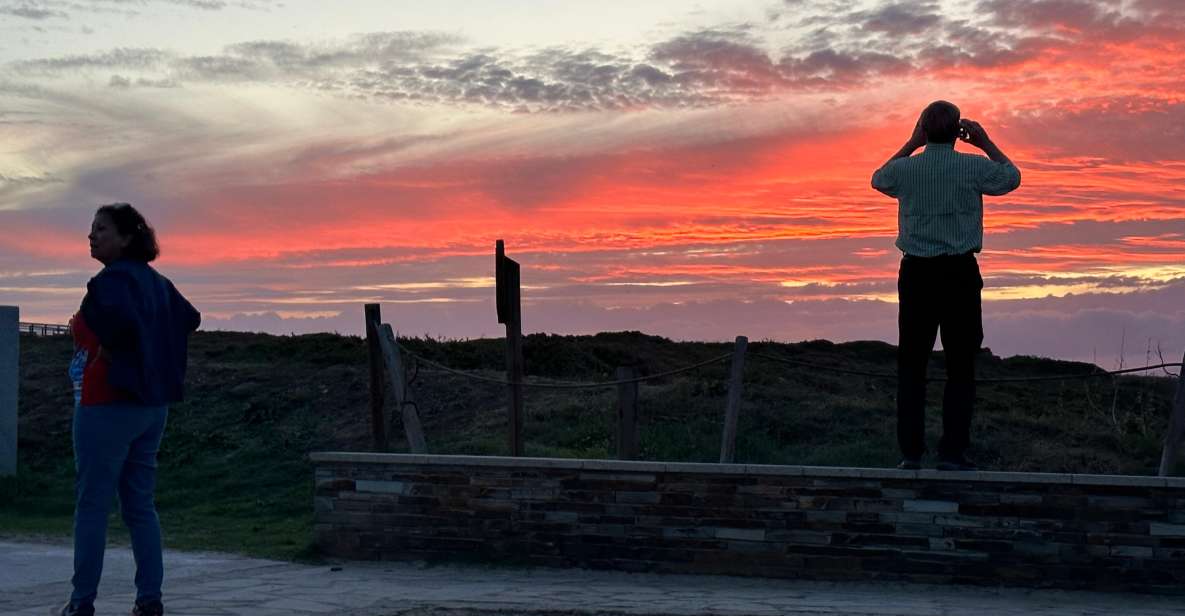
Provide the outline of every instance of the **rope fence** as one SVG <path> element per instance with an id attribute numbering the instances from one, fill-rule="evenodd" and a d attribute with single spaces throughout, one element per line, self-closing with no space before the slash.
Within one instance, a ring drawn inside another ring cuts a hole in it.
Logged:
<path id="1" fill-rule="evenodd" d="M 733 357 L 733 353 L 728 353 L 700 362 L 680 368 L 642 377 L 610 381 L 588 382 L 537 382 L 525 381 L 517 382 L 474 374 L 465 371 L 452 368 L 435 361 L 427 359 L 409 350 L 406 346 L 397 343 L 401 351 L 417 361 L 435 368 L 441 371 L 476 380 L 508 386 L 519 385 L 524 387 L 558 389 L 587 389 L 608 387 L 636 383 L 663 378 L 674 375 L 693 371 L 705 366 L 720 362 Z"/>
<path id="2" fill-rule="evenodd" d="M 517 382 L 494 377 L 489 377 L 453 368 L 421 356 L 397 341 L 397 345 L 403 353 L 419 362 L 433 367 L 438 370 L 467 378 L 506 386 L 517 385 L 534 388 L 569 389 L 598 388 L 650 381 L 688 372 L 732 358 L 735 353 L 727 353 L 701 362 L 651 375 L 629 379 L 593 382 L 549 382 L 525 381 Z M 1165 363 L 1109 371 L 1098 369 L 1090 373 L 1019 377 L 976 378 L 974 382 L 978 384 L 1057 381 L 1106 377 L 1161 369 L 1185 367 L 1185 363 Z M 749 356 L 779 363 L 839 374 L 896 380 L 899 376 L 894 373 L 866 371 L 819 364 L 750 351 Z M 928 382 L 945 382 L 947 377 L 927 377 Z"/>
<path id="3" fill-rule="evenodd" d="M 645 376 L 638 376 L 635 368 L 619 367 L 616 380 L 589 382 L 556 381 L 542 382 L 534 378 L 529 379 L 521 370 L 507 372 L 519 375 L 519 379 L 496 378 L 458 369 L 425 357 L 411 350 L 395 336 L 389 325 L 384 324 L 380 327 L 385 331 L 391 351 L 414 362 L 414 372 L 409 381 L 404 370 L 403 382 L 394 386 L 401 391 L 410 391 L 410 386 L 420 371 L 421 364 L 434 368 L 433 372 L 446 373 L 472 380 L 508 387 L 513 396 L 523 388 L 563 390 L 593 389 L 617 387 L 619 392 L 618 419 L 614 439 L 619 459 L 635 459 L 638 454 L 638 384 L 690 372 L 729 360 L 732 366 L 728 380 L 728 404 L 726 409 L 720 463 L 734 463 L 737 418 L 740 406 L 745 355 L 761 360 L 815 371 L 877 379 L 897 380 L 898 374 L 828 365 L 766 353 L 748 351 L 748 339 L 739 335 L 734 351 L 684 366 Z M 1171 376 L 1178 377 L 1178 385 L 1159 472 L 1164 477 L 1176 458 L 1177 441 L 1184 440 L 1185 404 L 1185 373 L 1185 357 L 1181 362 L 1164 362 L 1137 367 L 1105 370 L 1096 367 L 1091 372 L 1035 376 L 983 377 L 973 379 L 976 384 L 1027 383 L 1093 379 L 1160 370 Z M 419 407 L 401 394 L 396 405 L 406 417 L 409 405 L 417 425 Z M 927 382 L 947 382 L 948 377 L 927 377 Z M 416 438 L 424 448 L 422 435 L 416 427 Z M 1168 368 L 1182 369 L 1178 374 L 1169 373 Z M 394 363 L 404 365 L 404 359 L 396 357 Z M 511 442 L 522 443 L 513 437 Z"/>
<path id="4" fill-rule="evenodd" d="M 1024 382 L 1056 381 L 1093 378 L 1119 375 L 1175 367 L 1182 367 L 1184 363 L 1162 363 L 1153 365 L 1110 371 L 1097 369 L 1091 373 L 1019 377 L 977 378 L 973 381 L 978 384 Z M 759 353 L 751 353 L 752 356 L 780 363 L 850 375 L 897 380 L 898 375 L 894 373 L 887 373 L 856 370 L 817 364 Z M 926 381 L 935 382 L 945 382 L 947 377 L 928 377 Z"/>

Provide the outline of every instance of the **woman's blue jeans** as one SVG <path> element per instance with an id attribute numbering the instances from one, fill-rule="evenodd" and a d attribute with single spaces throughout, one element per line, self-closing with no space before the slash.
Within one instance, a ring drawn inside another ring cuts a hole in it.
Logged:
<path id="1" fill-rule="evenodd" d="M 136 567 L 135 582 L 138 602 L 160 600 L 163 571 L 161 531 L 154 503 L 157 455 L 167 420 L 168 406 L 146 406 L 134 403 L 114 403 L 94 406 L 76 406 L 73 421 L 73 438 L 76 472 L 76 505 L 74 521 L 74 566 L 72 602 L 77 605 L 94 604 L 101 576 L 106 543 L 107 517 L 113 498 L 118 494 L 123 520 L 129 530 Z"/>

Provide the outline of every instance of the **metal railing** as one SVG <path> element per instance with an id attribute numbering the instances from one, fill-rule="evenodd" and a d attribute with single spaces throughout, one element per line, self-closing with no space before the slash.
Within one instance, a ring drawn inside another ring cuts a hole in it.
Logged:
<path id="1" fill-rule="evenodd" d="M 25 322 L 18 322 L 18 332 L 42 336 L 65 335 L 70 333 L 69 325 Z"/>

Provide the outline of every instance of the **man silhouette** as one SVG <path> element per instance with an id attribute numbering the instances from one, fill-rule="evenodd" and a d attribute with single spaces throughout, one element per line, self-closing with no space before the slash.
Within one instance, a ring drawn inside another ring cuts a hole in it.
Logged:
<path id="1" fill-rule="evenodd" d="M 943 398 L 943 434 L 938 446 L 938 470 L 976 470 L 975 465 L 966 457 L 975 395 L 973 363 L 983 339 L 981 301 L 982 280 L 975 255 L 982 247 L 983 195 L 1003 195 L 1019 187 L 1021 174 L 976 121 L 961 119 L 958 107 L 946 101 L 936 101 L 924 108 L 907 143 L 872 175 L 871 187 L 899 201 L 897 248 L 903 252 L 898 279 L 899 309 L 898 385 L 898 442 L 904 459 L 897 467 L 908 470 L 919 469 L 926 449 L 924 415 L 927 364 L 939 329 L 946 360 L 947 381 Z M 983 150 L 987 157 L 956 152 L 953 145 L 958 138 Z M 911 154 L 923 145 L 925 149 L 916 157 Z"/>

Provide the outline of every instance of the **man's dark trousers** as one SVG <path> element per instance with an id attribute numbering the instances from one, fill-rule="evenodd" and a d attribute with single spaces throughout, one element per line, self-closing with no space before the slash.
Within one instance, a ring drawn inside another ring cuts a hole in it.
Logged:
<path id="1" fill-rule="evenodd" d="M 974 374 L 975 358 L 983 339 L 981 300 L 982 280 L 974 253 L 933 257 L 917 257 L 906 255 L 901 262 L 898 282 L 899 304 L 898 395 L 898 441 L 904 458 L 919 459 L 926 451 L 924 413 L 927 365 L 939 330 L 945 355 L 947 380 L 943 400 L 943 435 L 938 446 L 939 459 L 962 460 L 970 441 L 970 427 L 975 397 Z"/>

